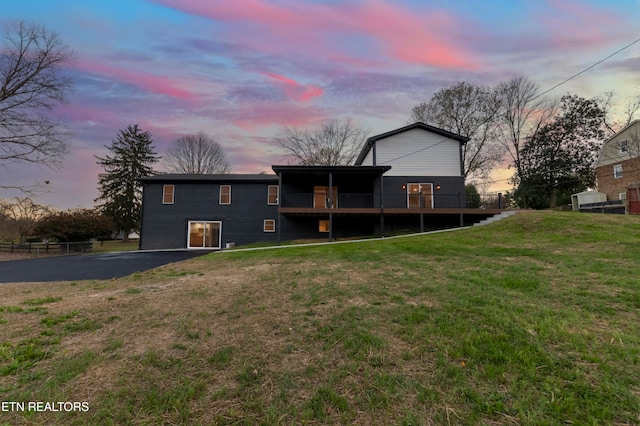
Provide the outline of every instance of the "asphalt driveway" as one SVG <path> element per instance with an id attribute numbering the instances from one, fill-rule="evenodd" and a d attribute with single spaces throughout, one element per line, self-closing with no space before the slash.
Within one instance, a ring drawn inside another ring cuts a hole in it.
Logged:
<path id="1" fill-rule="evenodd" d="M 156 252 L 122 252 L 51 257 L 0 262 L 0 283 L 17 282 L 39 282 L 85 280 L 94 279 L 108 279 L 122 277 L 136 272 L 148 270 L 166 264 L 176 262 L 202 255 L 208 253 L 205 251 L 160 251 Z"/>

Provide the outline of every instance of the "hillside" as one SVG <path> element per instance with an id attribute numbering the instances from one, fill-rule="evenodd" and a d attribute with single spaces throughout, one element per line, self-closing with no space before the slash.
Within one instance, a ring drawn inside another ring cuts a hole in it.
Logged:
<path id="1" fill-rule="evenodd" d="M 0 422 L 39 424 L 464 424 L 639 424 L 640 416 L 640 217 L 527 211 L 488 226 L 438 234 L 324 246 L 245 252 L 220 252 L 116 280 L 0 285 L 0 400 L 7 402 L 87 402 L 76 406 L 61 404 L 61 411 L 21 412 L 19 404 L 3 405 Z"/>

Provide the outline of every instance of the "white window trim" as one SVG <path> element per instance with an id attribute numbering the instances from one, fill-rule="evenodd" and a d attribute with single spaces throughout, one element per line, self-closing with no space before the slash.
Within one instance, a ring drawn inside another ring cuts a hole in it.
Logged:
<path id="1" fill-rule="evenodd" d="M 620 155 L 621 154 L 628 153 L 629 151 L 629 142 L 626 138 L 625 140 L 620 141 L 618 145 Z"/>
<path id="2" fill-rule="evenodd" d="M 276 220 L 274 219 L 265 219 L 263 222 L 263 232 L 267 233 L 271 233 L 276 232 Z M 267 222 L 273 222 L 273 229 L 271 230 L 267 230 Z"/>
<path id="3" fill-rule="evenodd" d="M 165 184 L 164 186 L 163 184 L 162 203 L 163 204 L 167 205 L 174 204 L 175 196 L 175 185 L 171 184 Z M 170 186 L 173 188 L 171 194 L 171 200 L 170 202 L 166 202 L 165 200 L 166 188 L 168 187 Z"/>
<path id="4" fill-rule="evenodd" d="M 231 203 L 231 196 L 232 192 L 231 185 L 220 185 L 219 196 L 219 204 L 222 205 L 230 205 Z M 223 203 L 222 200 L 222 188 L 225 187 L 229 187 L 229 202 L 227 203 Z"/>
<path id="5" fill-rule="evenodd" d="M 619 179 L 623 177 L 623 168 L 621 164 L 618 164 L 613 166 L 613 173 L 614 179 Z"/>
<path id="6" fill-rule="evenodd" d="M 222 221 L 200 220 L 187 220 L 187 248 L 194 250 L 204 250 L 221 249 L 222 233 Z M 219 224 L 218 231 L 218 245 L 209 247 L 205 246 L 190 246 L 190 229 L 192 223 L 213 224 Z"/>
<path id="7" fill-rule="evenodd" d="M 279 203 L 279 186 L 277 185 L 268 185 L 267 198 L 267 205 L 278 205 Z M 269 202 L 269 196 L 271 187 L 272 188 L 276 188 L 276 199 L 275 203 Z"/>
<path id="8" fill-rule="evenodd" d="M 417 195 L 421 194 L 422 186 L 431 186 L 430 199 L 431 199 L 430 206 L 422 206 L 422 208 L 427 208 L 434 209 L 434 200 L 435 196 L 434 191 L 434 185 L 435 184 L 431 183 L 408 182 L 406 186 L 407 198 L 407 208 L 411 208 L 410 205 L 410 195 Z M 410 194 L 410 185 L 418 185 L 419 191 L 421 191 L 416 194 Z"/>

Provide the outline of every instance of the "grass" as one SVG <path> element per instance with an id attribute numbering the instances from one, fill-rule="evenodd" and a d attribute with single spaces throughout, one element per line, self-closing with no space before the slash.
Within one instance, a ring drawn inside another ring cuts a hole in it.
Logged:
<path id="1" fill-rule="evenodd" d="M 87 401 L 90 407 L 88 412 L 3 412 L 8 423 L 67 424 L 465 424 L 640 424 L 640 281 L 638 277 L 640 218 L 551 212 L 526 212 L 485 227 L 400 239 L 263 251 L 217 253 L 116 280 L 45 284 L 7 284 L 0 287 L 0 392 L 2 401 Z"/>

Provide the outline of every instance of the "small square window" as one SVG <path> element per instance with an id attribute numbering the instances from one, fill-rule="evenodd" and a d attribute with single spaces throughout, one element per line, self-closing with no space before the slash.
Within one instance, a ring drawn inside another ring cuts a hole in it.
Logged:
<path id="1" fill-rule="evenodd" d="M 219 204 L 223 205 L 227 205 L 231 204 L 231 185 L 221 185 L 220 187 L 220 191 Z"/>
<path id="2" fill-rule="evenodd" d="M 265 219 L 264 222 L 263 227 L 263 231 L 266 232 L 275 232 L 276 222 L 275 220 L 271 219 Z"/>
<path id="3" fill-rule="evenodd" d="M 278 205 L 278 199 L 279 187 L 276 185 L 269 185 L 268 188 L 268 197 L 267 204 L 270 205 Z"/>
<path id="4" fill-rule="evenodd" d="M 319 232 L 329 232 L 330 222 L 329 220 L 320 220 L 319 223 Z"/>
<path id="5" fill-rule="evenodd" d="M 174 202 L 174 193 L 175 189 L 174 185 L 163 185 L 163 204 L 173 204 Z"/>
<path id="6" fill-rule="evenodd" d="M 620 193 L 619 194 L 619 200 L 624 200 L 622 201 L 626 200 L 626 194 L 627 196 L 626 192 L 622 192 Z"/>
<path id="7" fill-rule="evenodd" d="M 613 166 L 614 177 L 615 179 L 622 178 L 623 176 L 623 169 L 621 164 L 620 164 Z"/>

